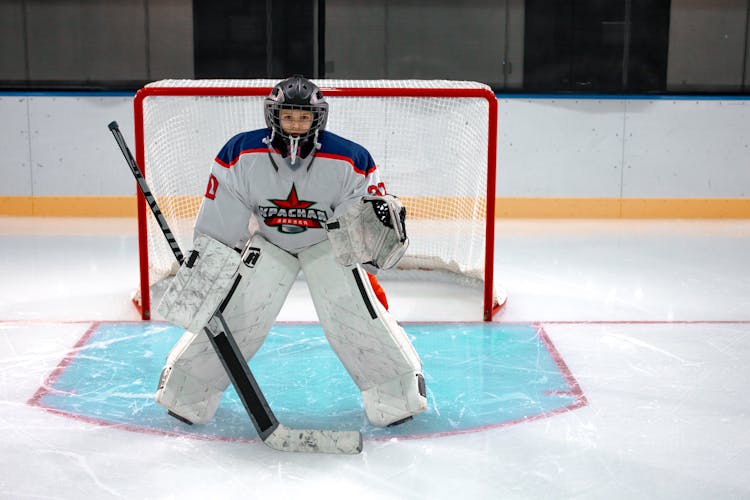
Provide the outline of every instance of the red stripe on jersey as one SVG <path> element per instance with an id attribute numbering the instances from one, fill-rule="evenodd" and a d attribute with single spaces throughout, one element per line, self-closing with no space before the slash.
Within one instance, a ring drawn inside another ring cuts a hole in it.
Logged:
<path id="1" fill-rule="evenodd" d="M 316 155 L 318 157 L 326 158 L 348 162 L 356 173 L 366 176 L 373 172 L 377 169 L 376 165 L 373 165 L 369 172 L 361 169 L 357 167 L 352 158 L 346 156 L 329 153 L 317 152 Z"/>
<path id="2" fill-rule="evenodd" d="M 252 148 L 254 149 L 249 149 L 241 151 L 235 158 L 228 163 L 223 162 L 218 156 L 215 160 L 217 164 L 218 164 L 225 168 L 230 168 L 238 162 L 241 156 L 245 154 L 256 153 L 267 153 L 269 148 Z"/>

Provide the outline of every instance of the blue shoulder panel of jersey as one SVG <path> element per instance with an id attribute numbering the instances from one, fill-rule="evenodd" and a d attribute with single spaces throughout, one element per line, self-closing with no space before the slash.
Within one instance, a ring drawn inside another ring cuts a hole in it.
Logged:
<path id="1" fill-rule="evenodd" d="M 270 131 L 267 129 L 259 129 L 240 133 L 231 138 L 221 149 L 216 158 L 217 162 L 226 167 L 233 165 L 242 153 L 252 152 L 253 151 L 264 152 L 268 149 L 267 145 L 263 143 L 263 139 L 270 136 Z"/>
<path id="2" fill-rule="evenodd" d="M 323 131 L 318 138 L 322 148 L 317 152 L 323 156 L 342 157 L 350 160 L 355 168 L 363 173 L 368 174 L 376 168 L 375 162 L 366 148 L 359 144 L 328 131 Z"/>

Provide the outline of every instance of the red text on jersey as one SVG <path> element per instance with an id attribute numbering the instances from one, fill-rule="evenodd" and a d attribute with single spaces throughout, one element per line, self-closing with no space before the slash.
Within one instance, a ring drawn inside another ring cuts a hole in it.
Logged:
<path id="1" fill-rule="evenodd" d="M 205 197 L 211 199 L 215 199 L 217 189 L 219 184 L 217 179 L 212 173 L 209 178 L 208 183 L 206 190 Z"/>
<path id="2" fill-rule="evenodd" d="M 369 185 L 368 188 L 368 193 L 373 196 L 384 196 L 387 194 L 384 182 L 380 182 L 376 185 Z"/>

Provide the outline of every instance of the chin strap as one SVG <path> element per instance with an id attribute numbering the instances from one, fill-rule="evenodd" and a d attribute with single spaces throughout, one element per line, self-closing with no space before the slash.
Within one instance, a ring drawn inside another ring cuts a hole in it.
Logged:
<path id="1" fill-rule="evenodd" d="M 318 137 L 320 130 L 316 130 L 313 139 L 313 143 L 314 147 L 316 150 L 320 150 L 322 148 L 322 144 L 318 142 Z"/>
<path id="2" fill-rule="evenodd" d="M 299 146 L 300 136 L 291 136 L 289 140 L 289 144 L 290 164 L 294 165 L 298 156 L 299 150 Z"/>
<path id="3" fill-rule="evenodd" d="M 270 147 L 275 136 L 275 132 L 272 128 L 270 137 L 263 138 L 262 141 L 265 144 Z"/>
<path id="4" fill-rule="evenodd" d="M 290 163 L 294 165 L 298 156 L 300 150 L 299 146 L 300 138 L 299 136 L 295 137 L 291 136 L 293 137 L 289 137 L 289 143 L 288 147 L 290 158 Z M 314 136 L 312 140 L 314 149 L 319 151 L 322 147 L 322 144 L 318 142 L 319 131 L 316 131 Z M 262 142 L 270 147 L 272 143 L 275 136 L 275 132 L 272 128 L 270 137 L 263 138 Z"/>

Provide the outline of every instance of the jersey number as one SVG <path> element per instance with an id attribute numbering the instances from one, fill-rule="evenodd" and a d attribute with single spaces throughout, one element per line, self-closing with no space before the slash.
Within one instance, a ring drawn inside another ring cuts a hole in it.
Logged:
<path id="1" fill-rule="evenodd" d="M 380 182 L 377 186 L 373 185 L 368 186 L 368 193 L 373 196 L 384 196 L 387 194 L 384 182 Z"/>
<path id="2" fill-rule="evenodd" d="M 206 190 L 205 197 L 211 199 L 215 199 L 216 193 L 218 186 L 218 181 L 212 173 L 209 178 L 208 183 Z"/>

